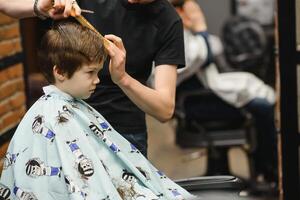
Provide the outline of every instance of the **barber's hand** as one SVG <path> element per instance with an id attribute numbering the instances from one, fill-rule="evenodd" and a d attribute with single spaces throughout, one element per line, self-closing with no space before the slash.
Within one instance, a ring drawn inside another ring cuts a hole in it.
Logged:
<path id="1" fill-rule="evenodd" d="M 204 15 L 199 5 L 196 1 L 192 0 L 188 0 L 190 1 L 185 1 L 183 8 L 184 17 L 183 22 L 189 29 L 195 32 L 204 31 L 208 30 L 207 29 L 207 27 Z"/>
<path id="2" fill-rule="evenodd" d="M 81 14 L 81 10 L 76 1 L 74 0 L 39 0 L 37 6 L 40 11 L 40 12 L 44 13 L 48 16 L 54 19 L 58 19 L 65 18 L 69 16 L 78 16 Z"/>
<path id="3" fill-rule="evenodd" d="M 127 74 L 125 70 L 126 56 L 126 51 L 123 44 L 122 40 L 118 37 L 110 34 L 111 35 L 105 35 L 105 38 L 111 41 L 107 46 L 106 48 L 108 53 L 110 57 L 110 61 L 109 68 L 110 74 L 113 82 L 118 85 L 119 84 L 123 81 Z"/>

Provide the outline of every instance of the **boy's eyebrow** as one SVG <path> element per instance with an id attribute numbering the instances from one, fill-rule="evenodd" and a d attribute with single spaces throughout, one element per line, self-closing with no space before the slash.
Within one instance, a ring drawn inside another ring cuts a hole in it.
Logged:
<path id="1" fill-rule="evenodd" d="M 102 69 L 103 67 L 103 65 L 99 66 L 101 65 L 94 65 L 92 66 L 87 66 L 87 69 L 90 70 L 98 70 L 99 68 Z"/>

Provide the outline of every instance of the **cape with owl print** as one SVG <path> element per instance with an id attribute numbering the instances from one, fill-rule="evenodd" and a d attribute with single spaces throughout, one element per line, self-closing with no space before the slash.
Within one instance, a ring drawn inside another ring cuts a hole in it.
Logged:
<path id="1" fill-rule="evenodd" d="M 150 164 L 148 160 L 131 144 L 112 128 L 108 122 L 95 110 L 83 101 L 75 99 L 51 85 L 43 88 L 45 94 L 30 108 L 20 123 L 12 139 L 5 157 L 4 167 L 0 182 L 0 199 L 16 199 L 23 200 L 27 199 L 42 200 L 116 200 L 173 200 L 194 199 L 195 197 L 172 181 Z"/>

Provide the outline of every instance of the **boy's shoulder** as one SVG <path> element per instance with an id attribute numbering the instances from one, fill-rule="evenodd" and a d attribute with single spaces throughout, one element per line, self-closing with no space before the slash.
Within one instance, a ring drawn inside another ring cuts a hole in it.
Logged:
<path id="1" fill-rule="evenodd" d="M 22 136 L 26 137 L 31 138 L 29 132 L 38 133 L 44 133 L 45 130 L 47 129 L 42 127 L 47 127 L 49 129 L 55 125 L 57 121 L 57 116 L 58 116 L 60 115 L 58 114 L 63 112 L 63 108 L 64 102 L 63 100 L 58 98 L 54 98 L 50 96 L 45 96 L 40 97 L 28 110 L 18 125 L 18 127 L 15 133 L 15 137 L 20 137 Z"/>
<path id="2" fill-rule="evenodd" d="M 38 110 L 43 108 L 47 110 L 55 110 L 55 108 L 62 107 L 60 106 L 66 103 L 66 101 L 60 98 L 55 97 L 55 95 L 53 95 L 47 94 L 42 96 L 32 105 L 30 109 L 34 109 L 33 110 L 39 109 Z"/>
<path id="3" fill-rule="evenodd" d="M 69 103 L 59 98 L 55 98 L 54 96 L 48 95 L 43 95 L 34 103 L 26 113 L 24 117 L 24 118 L 29 119 L 33 119 L 37 117 L 38 116 L 44 116 L 42 117 L 49 120 L 46 121 L 50 121 L 58 115 L 59 113 L 64 111 L 66 106 Z"/>

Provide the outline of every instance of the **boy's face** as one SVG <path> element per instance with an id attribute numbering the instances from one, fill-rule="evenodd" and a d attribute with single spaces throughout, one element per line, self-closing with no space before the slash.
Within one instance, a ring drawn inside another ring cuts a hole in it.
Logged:
<path id="1" fill-rule="evenodd" d="M 96 83 L 97 85 L 100 81 L 98 77 L 98 72 L 102 69 L 103 65 L 103 63 L 99 64 L 98 62 L 97 64 L 85 65 L 82 66 L 79 70 L 75 71 L 72 77 L 70 78 L 66 78 L 62 83 L 63 90 L 72 96 L 76 98 L 85 99 L 89 98 L 96 88 Z"/>

